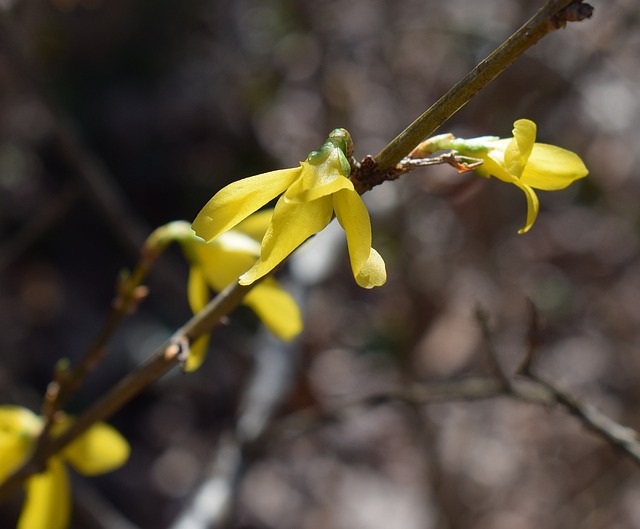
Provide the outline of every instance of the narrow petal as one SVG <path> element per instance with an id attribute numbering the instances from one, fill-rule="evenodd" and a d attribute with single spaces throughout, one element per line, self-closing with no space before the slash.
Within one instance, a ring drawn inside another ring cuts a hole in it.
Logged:
<path id="1" fill-rule="evenodd" d="M 210 334 L 207 334 L 200 337 L 190 344 L 188 357 L 184 369 L 187 372 L 191 372 L 197 370 L 201 365 L 206 357 L 210 341 Z"/>
<path id="2" fill-rule="evenodd" d="M 346 234 L 349 253 L 353 274 L 359 285 L 368 288 L 381 285 L 386 282 L 386 271 L 384 262 L 378 253 L 371 248 L 371 227 L 368 212 L 361 198 L 355 191 L 344 190 L 334 194 L 334 206 L 337 217 Z"/>
<path id="3" fill-rule="evenodd" d="M 585 177 L 588 173 L 586 166 L 578 155 L 570 151 L 552 145 L 542 144 L 535 144 L 527 165 L 521 177 L 522 183 L 543 190 L 556 190 L 565 188 L 576 180 Z"/>
<path id="4" fill-rule="evenodd" d="M 525 119 L 521 119 L 514 122 L 513 138 L 508 144 L 505 150 L 504 159 L 505 166 L 509 174 L 519 179 L 523 172 L 533 148 L 535 141 L 537 128 L 535 122 Z"/>
<path id="5" fill-rule="evenodd" d="M 537 217 L 539 210 L 539 202 L 538 198 L 533 189 L 529 186 L 519 183 L 515 185 L 517 185 L 525 194 L 527 201 L 527 217 L 525 226 L 518 231 L 519 235 L 525 233 L 531 228 L 535 221 Z"/>
<path id="6" fill-rule="evenodd" d="M 201 266 L 195 266 L 195 265 L 190 268 L 187 287 L 188 299 L 191 310 L 195 314 L 199 312 L 208 302 L 210 298 L 210 290 L 205 280 L 203 271 Z"/>
<path id="7" fill-rule="evenodd" d="M 247 235 L 256 241 L 260 242 L 264 236 L 267 230 L 273 214 L 273 208 L 267 208 L 251 215 L 237 225 L 236 225 L 235 230 Z"/>
<path id="8" fill-rule="evenodd" d="M 310 164 L 309 162 L 302 162 L 302 177 L 297 180 L 286 192 L 284 196 L 286 200 L 293 202 L 309 202 L 330 195 L 342 189 L 353 189 L 353 183 L 343 174 L 341 160 L 341 156 L 344 156 L 338 148 L 334 148 L 328 158 L 323 162 L 317 165 Z"/>
<path id="9" fill-rule="evenodd" d="M 0 483 L 23 463 L 30 452 L 40 431 L 42 423 L 41 419 L 28 409 L 13 405 L 0 406 Z"/>
<path id="10" fill-rule="evenodd" d="M 130 447 L 127 441 L 117 430 L 105 423 L 100 422 L 95 424 L 79 437 L 65 448 L 62 453 L 66 460 L 80 473 L 91 476 L 105 473 L 116 469 L 126 463 L 130 453 Z"/>
<path id="11" fill-rule="evenodd" d="M 293 203 L 285 201 L 283 196 L 276 204 L 271 224 L 263 240 L 260 257 L 254 266 L 241 276 L 239 284 L 246 285 L 251 284 L 271 271 L 279 264 L 294 250 L 308 238 L 324 229 L 332 218 L 333 208 L 331 197 L 326 197 L 307 203 Z"/>
<path id="12" fill-rule="evenodd" d="M 48 461 L 46 472 L 34 475 L 26 481 L 26 500 L 16 529 L 67 529 L 70 517 L 70 493 L 68 475 L 63 463 L 59 458 L 55 457 Z"/>
<path id="13" fill-rule="evenodd" d="M 233 230 L 221 235 L 213 241 L 207 244 L 198 244 L 193 246 L 192 251 L 201 267 L 204 279 L 210 288 L 218 292 L 237 280 L 239 276 L 245 272 L 255 264 L 260 254 L 260 243 L 248 236 Z"/>
<path id="14" fill-rule="evenodd" d="M 293 298 L 279 284 L 274 278 L 267 278 L 253 289 L 246 297 L 244 302 L 258 315 L 262 322 L 275 336 L 284 341 L 289 341 L 296 337 L 302 330 L 302 317 L 298 306 Z"/>
<path id="15" fill-rule="evenodd" d="M 295 168 L 274 171 L 246 178 L 232 183 L 221 190 L 206 204 L 197 216 L 192 225 L 197 235 L 206 241 L 210 241 L 222 233 L 231 228 L 276 197 L 282 193 L 300 176 L 301 168 Z"/>

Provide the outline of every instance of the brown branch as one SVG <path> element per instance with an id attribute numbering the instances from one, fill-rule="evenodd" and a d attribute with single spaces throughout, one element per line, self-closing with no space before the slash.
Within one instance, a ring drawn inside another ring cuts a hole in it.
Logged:
<path id="1" fill-rule="evenodd" d="M 169 339 L 155 351 L 147 361 L 135 369 L 85 412 L 62 434 L 56 438 L 46 437 L 38 446 L 30 459 L 0 486 L 0 499 L 14 492 L 26 478 L 42 469 L 45 462 L 52 455 L 60 451 L 94 424 L 111 416 L 134 397 L 164 374 L 184 360 L 185 345 L 210 331 L 226 315 L 239 305 L 248 292 L 260 282 L 258 281 L 247 287 L 234 283 L 218 294 L 204 309 L 194 316 Z"/>

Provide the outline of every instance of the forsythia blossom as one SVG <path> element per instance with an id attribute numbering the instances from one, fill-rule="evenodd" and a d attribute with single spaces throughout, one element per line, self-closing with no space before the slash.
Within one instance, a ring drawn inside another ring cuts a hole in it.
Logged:
<path id="1" fill-rule="evenodd" d="M 69 464 L 81 474 L 91 476 L 105 473 L 116 469 L 127 461 L 130 449 L 128 443 L 116 430 L 104 423 L 97 423 L 62 450 L 47 461 L 45 470 L 41 473 L 33 475 L 26 480 L 26 500 L 16 529 L 64 529 L 69 525 L 71 502 L 69 481 L 65 464 Z M 27 409 L 11 405 L 0 406 L 0 482 L 4 481 L 7 477 L 24 463 L 31 454 L 43 425 L 43 419 Z M 62 433 L 69 425 L 71 421 L 65 417 L 51 429 L 53 435 Z"/>
<path id="2" fill-rule="evenodd" d="M 519 187 L 526 195 L 528 207 L 527 219 L 524 227 L 518 233 L 525 233 L 531 228 L 539 212 L 539 201 L 534 189 L 547 190 L 558 190 L 566 187 L 576 180 L 584 177 L 588 174 L 588 170 L 579 156 L 573 152 L 551 145 L 536 143 L 536 123 L 525 118 L 514 122 L 513 137 L 505 139 L 494 137 L 483 137 L 466 140 L 456 138 L 449 134 L 441 135 L 428 139 L 417 148 L 414 154 L 423 155 L 442 149 L 451 149 L 463 155 L 480 159 L 484 163 L 475 169 L 478 174 L 485 177 L 493 176 Z"/>
<path id="3" fill-rule="evenodd" d="M 271 219 L 272 209 L 251 216 L 236 226 L 236 229 L 223 233 L 208 243 L 196 236 L 188 223 L 184 221 L 176 221 L 157 229 L 153 236 L 165 241 L 174 240 L 180 243 L 184 254 L 190 265 L 188 284 L 188 298 L 191 309 L 196 314 L 209 302 L 211 291 L 219 292 L 232 283 L 244 272 L 254 265 L 260 254 L 260 243 L 256 240 L 263 236 Z M 252 289 L 243 299 L 243 303 L 251 308 L 271 332 L 281 340 L 288 341 L 296 337 L 302 331 L 302 316 L 296 303 L 274 278 L 267 278 Z M 204 335 L 190 345 L 190 351 L 185 367 L 186 371 L 193 371 L 200 366 L 205 357 L 209 342 L 209 335 Z"/>
<path id="4" fill-rule="evenodd" d="M 277 202 L 271 222 L 262 241 L 259 260 L 239 278 L 241 284 L 248 285 L 270 272 L 294 250 L 308 238 L 324 229 L 332 219 L 334 213 L 346 233 L 348 248 L 353 275 L 360 286 L 370 288 L 384 284 L 386 280 L 385 264 L 378 252 L 371 247 L 371 227 L 368 212 L 362 200 L 349 179 L 350 167 L 347 157 L 352 149 L 351 138 L 345 129 L 335 129 L 321 148 L 311 153 L 300 167 L 269 172 L 236 181 L 222 189 L 206 204 L 193 223 L 194 232 L 206 241 L 211 241 L 231 228 L 276 197 L 282 195 Z"/>

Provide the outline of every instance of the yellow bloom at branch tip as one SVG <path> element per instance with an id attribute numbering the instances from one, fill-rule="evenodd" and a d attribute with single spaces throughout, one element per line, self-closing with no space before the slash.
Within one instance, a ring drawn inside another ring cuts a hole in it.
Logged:
<path id="1" fill-rule="evenodd" d="M 124 464 L 128 459 L 130 450 L 128 443 L 116 430 L 104 423 L 96 423 L 59 453 L 54 455 L 47 461 L 45 470 L 26 479 L 26 498 L 16 529 L 65 529 L 70 524 L 71 500 L 69 480 L 65 464 L 69 464 L 79 473 L 90 476 L 106 473 L 116 469 Z M 29 458 L 43 425 L 43 419 L 24 407 L 3 404 L 0 408 L 0 482 L 4 481 Z M 66 416 L 52 428 L 52 435 L 61 435 L 73 421 Z"/>
<path id="2" fill-rule="evenodd" d="M 179 243 L 190 266 L 188 282 L 188 299 L 190 307 L 194 314 L 203 309 L 210 299 L 212 291 L 219 292 L 231 284 L 256 263 L 260 254 L 260 243 L 257 241 L 263 237 L 271 220 L 273 210 L 264 210 L 248 217 L 236 225 L 233 230 L 226 231 L 207 243 L 195 235 L 189 222 L 183 221 L 176 221 L 159 228 L 155 231 L 153 236 L 166 240 L 174 240 Z M 275 279 L 270 277 L 263 280 L 244 296 L 243 303 L 255 312 L 267 329 L 282 341 L 290 341 L 300 333 L 303 327 L 301 311 L 295 301 L 280 285 Z M 192 343 L 185 367 L 185 371 L 193 371 L 200 367 L 206 355 L 210 339 L 210 335 L 204 335 Z"/>
<path id="3" fill-rule="evenodd" d="M 346 234 L 351 266 L 355 280 L 361 287 L 370 288 L 384 284 L 386 280 L 385 264 L 378 252 L 371 247 L 372 236 L 369 214 L 362 200 L 349 179 L 350 167 L 347 156 L 353 150 L 349 133 L 343 129 L 335 129 L 320 149 L 313 151 L 299 167 L 260 174 L 234 182 L 219 191 L 204 207 L 193 222 L 195 233 L 206 241 L 211 241 L 233 227 L 273 199 L 279 196 L 272 219 L 262 240 L 259 258 L 255 264 L 241 276 L 240 283 L 244 285 L 250 284 L 269 273 L 308 238 L 324 229 L 335 215 Z"/>
<path id="4" fill-rule="evenodd" d="M 565 188 L 575 181 L 588 175 L 588 170 L 579 155 L 559 147 L 535 142 L 537 129 L 533 120 L 521 119 L 514 122 L 513 137 L 504 139 L 490 136 L 466 140 L 455 138 L 451 135 L 441 135 L 425 141 L 422 145 L 424 149 L 432 152 L 439 149 L 452 149 L 464 155 L 480 159 L 484 162 L 474 171 L 480 175 L 486 177 L 493 176 L 505 182 L 515 185 L 525 193 L 528 207 L 526 224 L 518 233 L 526 233 L 536 220 L 539 210 L 539 201 L 534 189 L 545 190 L 557 190 Z"/>

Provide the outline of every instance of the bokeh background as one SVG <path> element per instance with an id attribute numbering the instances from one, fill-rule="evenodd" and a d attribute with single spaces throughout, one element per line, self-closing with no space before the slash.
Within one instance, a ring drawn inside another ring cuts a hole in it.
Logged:
<path id="1" fill-rule="evenodd" d="M 514 120 L 525 116 L 537 122 L 539 139 L 580 153 L 590 170 L 590 177 L 561 192 L 540 193 L 541 213 L 530 234 L 516 235 L 525 220 L 526 202 L 519 189 L 442 167 L 420 170 L 381 186 L 365 196 L 372 217 L 375 245 L 387 262 L 389 278 L 385 287 L 363 292 L 354 284 L 341 235 L 321 239 L 281 274 L 304 301 L 306 333 L 290 347 L 272 343 L 260 332 L 254 315 L 241 308 L 215 333 L 205 366 L 194 375 L 169 374 L 111 419 L 134 447 L 130 462 L 115 473 L 89 481 L 74 475 L 75 528 L 168 528 L 189 511 L 190 500 L 212 461 L 233 466 L 234 456 L 223 453 L 250 401 L 260 402 L 261 392 L 246 396 L 258 366 L 287 364 L 266 394 L 283 393 L 274 416 L 257 414 L 272 423 L 271 434 L 243 451 L 235 480 L 229 480 L 234 505 L 223 527 L 331 529 L 422 528 L 506 529 L 553 528 L 631 529 L 640 527 L 640 469 L 562 410 L 502 398 L 479 402 L 449 402 L 413 408 L 394 403 L 361 409 L 332 421 L 312 421 L 289 436 L 283 427 L 304 412 L 324 412 L 414 382 L 450 381 L 492 372 L 475 313 L 479 306 L 490 316 L 495 347 L 507 371 L 514 372 L 526 350 L 529 298 L 544 318 L 544 338 L 535 363 L 540 372 L 624 424 L 640 429 L 640 151 L 640 6 L 634 0 L 594 1 L 594 18 L 549 35 L 448 122 L 443 129 L 462 137 L 509 134 Z M 215 191 L 235 179 L 272 169 L 295 166 L 338 125 L 351 131 L 358 159 L 378 151 L 532 14 L 540 2 L 508 0 L 406 0 L 200 1 L 2 0 L 0 46 L 0 401 L 36 408 L 58 358 L 79 359 L 108 314 L 118 272 L 134 265 L 141 240 L 156 226 L 177 219 L 192 219 Z M 190 316 L 185 291 L 187 269 L 178 251 L 169 251 L 149 278 L 150 296 L 114 336 L 107 359 L 68 408 L 77 414 L 158 346 Z M 12 527 L 20 505 L 16 500 L 0 507 L 0 526 Z M 269 365 L 265 344 L 283 353 Z M 81 150 L 69 144 L 70 134 L 80 139 Z"/>

